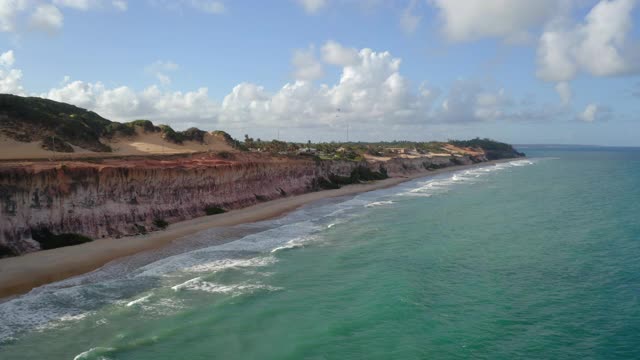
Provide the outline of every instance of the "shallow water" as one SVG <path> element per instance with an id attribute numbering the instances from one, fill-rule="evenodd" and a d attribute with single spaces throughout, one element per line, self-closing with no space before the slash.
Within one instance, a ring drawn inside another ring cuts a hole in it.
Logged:
<path id="1" fill-rule="evenodd" d="M 526 150 L 530 159 L 435 176 L 352 197 L 321 201 L 276 220 L 204 232 L 174 246 L 117 261 L 93 273 L 36 289 L 31 293 L 0 304 L 0 359 L 302 359 L 401 359 L 639 358 L 640 350 L 640 151 L 632 149 L 566 150 Z M 220 239 L 234 240 L 221 245 L 209 246 Z"/>

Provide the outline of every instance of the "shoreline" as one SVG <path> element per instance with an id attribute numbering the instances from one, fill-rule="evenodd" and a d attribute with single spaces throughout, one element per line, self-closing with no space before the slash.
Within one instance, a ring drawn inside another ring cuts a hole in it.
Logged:
<path id="1" fill-rule="evenodd" d="M 297 209 L 302 206 L 318 200 L 352 195 L 391 187 L 411 180 L 474 167 L 479 167 L 517 160 L 518 158 L 497 160 L 468 165 L 453 166 L 441 169 L 421 172 L 404 177 L 395 177 L 369 183 L 348 185 L 339 189 L 317 191 L 270 201 L 216 215 L 200 217 L 171 224 L 166 230 L 153 232 L 149 234 L 125 237 L 119 239 L 109 238 L 97 239 L 89 243 L 30 253 L 16 257 L 0 259 L 0 299 L 26 293 L 37 287 L 93 271 L 114 260 L 142 252 L 159 248 L 179 239 L 211 228 L 231 226 L 276 218 Z"/>

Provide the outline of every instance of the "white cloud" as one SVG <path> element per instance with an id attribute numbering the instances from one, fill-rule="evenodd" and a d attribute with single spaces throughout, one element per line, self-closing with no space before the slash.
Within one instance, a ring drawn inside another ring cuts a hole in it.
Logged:
<path id="1" fill-rule="evenodd" d="M 87 10 L 92 6 L 96 6 L 94 5 L 98 2 L 91 0 L 53 0 L 53 4 L 63 7 L 68 7 L 80 10 Z"/>
<path id="2" fill-rule="evenodd" d="M 582 113 L 578 115 L 578 119 L 582 121 L 590 123 L 598 121 L 606 121 L 611 117 L 612 113 L 610 108 L 597 105 L 597 104 L 592 103 L 587 105 L 585 109 Z"/>
<path id="3" fill-rule="evenodd" d="M 572 92 L 570 86 L 567 82 L 560 82 L 556 84 L 555 89 L 559 96 L 561 100 L 561 103 L 566 106 L 570 104 L 572 96 Z"/>
<path id="4" fill-rule="evenodd" d="M 113 0 L 112 3 L 113 7 L 120 11 L 125 11 L 128 9 L 128 5 L 127 1 L 123 0 Z"/>
<path id="5" fill-rule="evenodd" d="M 423 83 L 416 90 L 400 72 L 401 60 L 388 52 L 365 48 L 355 52 L 355 56 L 327 56 L 335 63 L 343 63 L 339 80 L 333 84 L 316 85 L 312 81 L 301 79 L 291 82 L 272 92 L 257 84 L 249 83 L 238 84 L 220 102 L 210 97 L 206 87 L 186 92 L 170 90 L 168 83 L 158 76 L 158 83 L 165 86 L 153 85 L 141 90 L 123 86 L 109 87 L 100 82 L 73 81 L 67 77 L 56 87 L 44 92 L 40 96 L 77 105 L 95 111 L 105 117 L 117 121 L 147 118 L 157 122 L 167 123 L 179 129 L 196 126 L 206 129 L 251 129 L 262 134 L 285 124 L 291 131 L 306 136 L 305 129 L 322 127 L 323 132 L 332 131 L 340 135 L 347 125 L 363 134 L 385 134 L 385 129 L 416 128 L 441 123 L 542 120 L 558 115 L 555 109 L 546 108 L 541 111 L 532 106 L 526 107 L 520 106 L 502 89 L 494 90 L 470 81 L 460 81 L 454 84 L 438 106 L 433 106 L 440 98 L 440 91 Z M 0 91 L 25 94 L 20 83 L 23 74 L 18 70 L 9 68 L 14 62 L 12 51 L 0 55 L 6 67 L 0 69 Z M 158 61 L 146 67 L 151 74 L 175 71 L 179 66 L 170 61 Z M 352 50 L 337 43 L 331 43 L 332 49 L 350 54 Z"/>
<path id="6" fill-rule="evenodd" d="M 60 10 L 55 6 L 48 4 L 43 4 L 36 7 L 33 13 L 30 18 L 30 25 L 32 28 L 48 32 L 53 32 L 57 31 L 62 28 L 64 19 L 62 14 Z"/>
<path id="7" fill-rule="evenodd" d="M 321 78 L 324 73 L 322 64 L 317 59 L 315 55 L 315 51 L 313 47 L 306 49 L 299 49 L 294 51 L 292 62 L 295 68 L 294 75 L 295 79 L 300 80 L 315 80 Z"/>
<path id="8" fill-rule="evenodd" d="M 15 62 L 15 58 L 13 50 L 10 50 L 0 54 L 0 93 L 24 94 L 24 89 L 22 85 L 22 71 L 18 69 L 14 69 L 13 66 Z"/>
<path id="9" fill-rule="evenodd" d="M 314 14 L 318 12 L 322 9 L 327 6 L 328 1 L 326 0 L 297 0 L 298 3 L 302 6 L 305 11 L 306 12 L 310 14 Z"/>
<path id="10" fill-rule="evenodd" d="M 111 89 L 106 87 L 101 82 L 91 83 L 79 81 L 73 81 L 59 88 L 54 88 L 40 95 L 57 101 L 66 102 L 90 109 L 97 112 L 107 118 L 123 121 L 139 118 L 148 118 L 156 121 L 167 122 L 177 125 L 188 122 L 197 121 L 202 125 L 204 120 L 212 120 L 216 114 L 216 104 L 209 98 L 207 88 L 202 88 L 187 93 L 164 91 L 155 86 L 150 86 L 139 93 L 128 87 L 122 86 Z"/>
<path id="11" fill-rule="evenodd" d="M 52 3 L 57 6 L 71 8 L 77 10 L 86 11 L 94 9 L 98 9 L 112 7 L 118 10 L 122 11 L 126 11 L 128 7 L 128 4 L 126 0 L 111 0 L 113 1 L 105 0 L 53 0 Z"/>
<path id="12" fill-rule="evenodd" d="M 154 76 L 159 80 L 161 84 L 166 85 L 171 84 L 171 79 L 169 73 L 175 72 L 179 69 L 179 65 L 171 61 L 165 61 L 159 60 L 145 67 L 145 72 Z"/>
<path id="13" fill-rule="evenodd" d="M 223 14 L 226 10 L 225 4 L 219 1 L 203 0 L 192 0 L 188 2 L 193 8 L 212 14 Z"/>
<path id="14" fill-rule="evenodd" d="M 3 67 L 12 67 L 15 62 L 15 58 L 13 50 L 10 50 L 1 54 L 0 55 L 0 66 Z"/>
<path id="15" fill-rule="evenodd" d="M 450 41 L 462 41 L 473 40 L 485 37 L 495 37 L 502 38 L 508 41 L 514 41 L 520 38 L 526 37 L 526 33 L 533 27 L 541 24 L 559 8 L 560 1 L 552 0 L 540 0 L 534 1 L 522 0 L 430 0 L 431 3 L 439 9 L 439 15 L 444 27 L 443 32 Z"/>
<path id="16" fill-rule="evenodd" d="M 16 30 L 16 25 L 15 21 L 18 15 L 22 12 L 26 10 L 29 4 L 28 0 L 0 0 L 0 31 L 5 32 L 12 32 Z"/>
<path id="17" fill-rule="evenodd" d="M 347 66 L 356 64 L 358 61 L 358 50 L 353 48 L 349 48 L 345 47 L 338 43 L 330 40 L 326 42 L 322 49 L 322 57 L 325 62 L 329 64 L 341 66 Z"/>
<path id="18" fill-rule="evenodd" d="M 573 25 L 566 19 L 557 21 L 550 24 L 541 36 L 538 47 L 538 69 L 537 74 L 542 80 L 561 82 L 573 79 L 580 70 L 595 76 L 612 76 L 636 72 L 640 70 L 638 53 L 640 49 L 637 43 L 630 43 L 627 38 L 632 26 L 632 11 L 637 3 L 635 0 L 602 0 L 590 10 L 585 19 L 584 23 Z"/>
<path id="19" fill-rule="evenodd" d="M 400 18 L 400 24 L 402 29 L 407 33 L 414 33 L 417 29 L 423 17 L 415 14 L 415 9 L 417 5 L 417 0 L 410 0 L 408 5 L 402 12 Z"/>
<path id="20" fill-rule="evenodd" d="M 490 91 L 486 90 L 476 82 L 459 80 L 451 88 L 447 96 L 442 102 L 441 107 L 436 114 L 436 117 L 448 122 L 494 121 L 504 119 L 508 114 L 507 109 L 513 104 L 512 100 L 508 97 L 503 89 L 496 91 Z"/>
<path id="21" fill-rule="evenodd" d="M 186 7 L 207 13 L 217 15 L 224 14 L 227 10 L 224 2 L 215 0 L 148 0 L 151 4 L 164 7 L 172 11 L 182 11 Z"/>
<path id="22" fill-rule="evenodd" d="M 84 11 L 106 8 L 110 6 L 118 10 L 123 11 L 127 10 L 127 0 L 121 0 L 30 0 L 0 0 L 0 32 L 17 32 L 23 29 L 21 22 L 29 18 L 29 24 L 31 29 L 53 32 L 58 30 L 63 26 L 64 18 L 60 8 L 69 8 Z"/>

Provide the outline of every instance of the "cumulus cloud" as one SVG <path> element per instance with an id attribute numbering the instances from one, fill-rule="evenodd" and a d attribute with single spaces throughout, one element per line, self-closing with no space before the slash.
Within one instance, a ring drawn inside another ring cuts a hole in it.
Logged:
<path id="1" fill-rule="evenodd" d="M 91 83 L 80 81 L 73 81 L 58 88 L 54 88 L 40 96 L 59 101 L 66 102 L 93 110 L 108 118 L 124 121 L 139 118 L 148 118 L 160 121 L 170 122 L 175 125 L 194 121 L 202 123 L 203 120 L 211 120 L 215 118 L 217 106 L 209 97 L 207 88 L 201 88 L 191 92 L 164 91 L 156 86 L 150 86 L 139 93 L 126 86 L 110 88 L 99 82 Z"/>
<path id="2" fill-rule="evenodd" d="M 436 114 L 437 117 L 449 122 L 493 121 L 504 119 L 507 113 L 507 109 L 513 104 L 512 100 L 507 96 L 504 89 L 496 91 L 490 91 L 485 89 L 476 82 L 459 80 L 451 88 L 447 96 L 442 102 L 441 107 Z"/>
<path id="3" fill-rule="evenodd" d="M 358 61 L 358 50 L 354 48 L 349 48 L 342 45 L 332 40 L 326 42 L 322 49 L 322 57 L 325 62 L 329 64 L 341 66 L 348 66 L 356 64 Z"/>
<path id="4" fill-rule="evenodd" d="M 16 21 L 17 16 L 28 8 L 29 4 L 28 0 L 0 0 L 0 31 L 5 32 L 12 32 L 16 30 Z"/>
<path id="5" fill-rule="evenodd" d="M 22 85 L 22 71 L 18 69 L 14 69 L 13 66 L 15 62 L 15 58 L 13 50 L 10 50 L 0 54 L 0 93 L 11 93 L 20 95 L 24 94 L 24 89 Z"/>
<path id="6" fill-rule="evenodd" d="M 443 97 L 440 90 L 423 83 L 416 89 L 401 73 L 401 60 L 386 51 L 377 51 L 367 48 L 355 50 L 334 42 L 328 42 L 323 47 L 331 50 L 326 58 L 341 67 L 340 77 L 336 83 L 316 85 L 311 79 L 316 76 L 302 76 L 272 92 L 257 84 L 246 82 L 238 84 L 220 101 L 213 99 L 205 87 L 185 92 L 170 90 L 169 83 L 158 77 L 158 82 L 164 86 L 155 85 L 139 90 L 126 86 L 111 87 L 99 82 L 74 81 L 67 77 L 58 86 L 37 95 L 90 109 L 112 120 L 119 121 L 146 118 L 181 128 L 196 126 L 206 129 L 273 129 L 283 125 L 304 136 L 304 129 L 321 127 L 323 132 L 334 131 L 341 133 L 349 123 L 354 131 L 371 134 L 382 134 L 381 129 L 417 128 L 435 124 L 501 121 L 520 121 L 546 119 L 554 115 L 551 110 L 539 111 L 532 106 L 526 107 L 520 106 L 502 89 L 492 89 L 473 81 L 458 81 Z M 25 93 L 20 83 L 22 72 L 11 68 L 15 62 L 13 51 L 1 54 L 0 90 L 4 92 Z M 151 73 L 176 70 L 178 66 L 170 61 L 157 61 L 146 68 Z"/>
<path id="7" fill-rule="evenodd" d="M 439 16 L 443 26 L 443 32 L 450 41 L 465 41 L 488 37 L 495 37 L 502 38 L 508 41 L 517 41 L 527 38 L 526 34 L 533 27 L 541 24 L 547 20 L 550 15 L 557 11 L 560 1 L 552 0 L 540 0 L 536 1 L 524 0 L 511 0 L 507 2 L 503 0 L 433 0 L 429 1 L 439 10 Z"/>
<path id="8" fill-rule="evenodd" d="M 159 60 L 145 67 L 145 72 L 154 76 L 161 84 L 166 85 L 171 84 L 171 79 L 169 73 L 175 72 L 179 69 L 179 65 L 171 61 L 165 61 Z"/>
<path id="9" fill-rule="evenodd" d="M 112 3 L 113 7 L 120 11 L 125 11 L 128 9 L 128 5 L 127 1 L 123 0 L 113 0 Z"/>
<path id="10" fill-rule="evenodd" d="M 318 60 L 315 55 L 315 49 L 311 47 L 307 49 L 299 49 L 294 51 L 292 62 L 295 69 L 294 74 L 295 79 L 300 80 L 315 80 L 321 78 L 324 73 L 322 64 Z"/>
<path id="11" fill-rule="evenodd" d="M 306 12 L 310 14 L 314 14 L 318 12 L 322 9 L 327 6 L 328 1 L 326 0 L 297 0 L 297 1 L 301 7 L 302 6 L 305 11 Z"/>
<path id="12" fill-rule="evenodd" d="M 417 0 L 410 0 L 408 5 L 402 12 L 400 16 L 400 24 L 402 29 L 407 33 L 414 33 L 417 29 L 422 19 L 422 16 L 415 14 L 417 4 Z"/>
<path id="13" fill-rule="evenodd" d="M 537 75 L 542 79 L 548 81 L 562 82 L 571 80 L 581 71 L 596 76 L 612 76 L 637 72 L 640 68 L 638 64 L 638 54 L 640 50 L 637 43 L 633 43 L 628 40 L 628 35 L 632 27 L 632 11 L 637 3 L 635 0 L 602 0 L 592 8 L 585 18 L 585 22 L 573 25 L 566 19 L 554 22 L 547 26 L 540 38 L 538 46 L 538 68 Z"/>
<path id="14" fill-rule="evenodd" d="M 561 100 L 561 103 L 566 106 L 570 104 L 572 96 L 572 92 L 570 86 L 567 82 L 561 82 L 556 84 L 555 89 L 559 96 Z"/>
<path id="15" fill-rule="evenodd" d="M 63 24 L 63 16 L 60 10 L 55 6 L 48 4 L 43 4 L 36 7 L 33 13 L 30 17 L 30 25 L 32 28 L 48 32 L 55 32 L 62 28 Z"/>
<path id="16" fill-rule="evenodd" d="M 21 31 L 24 27 L 23 21 L 28 19 L 28 24 L 30 29 L 48 32 L 54 32 L 58 30 L 63 26 L 64 18 L 61 8 L 67 8 L 84 11 L 107 8 L 114 8 L 121 11 L 127 10 L 127 0 L 53 0 L 49 1 L 39 0 L 0 0 L 0 32 L 16 32 Z"/>
<path id="17" fill-rule="evenodd" d="M 10 50 L 1 54 L 0 55 L 0 66 L 5 68 L 12 67 L 15 62 L 15 58 L 13 50 Z"/>
<path id="18" fill-rule="evenodd" d="M 605 106 L 602 106 L 592 103 L 586 106 L 583 112 L 578 115 L 578 119 L 584 122 L 590 123 L 600 121 L 605 121 L 611 118 L 612 112 L 610 108 Z"/>

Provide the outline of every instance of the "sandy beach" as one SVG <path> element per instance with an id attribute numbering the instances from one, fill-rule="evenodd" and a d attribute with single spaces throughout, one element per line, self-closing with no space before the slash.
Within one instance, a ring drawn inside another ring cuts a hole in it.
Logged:
<path id="1" fill-rule="evenodd" d="M 117 239 L 110 238 L 98 239 L 92 242 L 79 245 L 31 253 L 17 257 L 0 259 L 0 298 L 25 293 L 36 287 L 95 270 L 115 259 L 164 246 L 173 241 L 210 228 L 229 226 L 260 221 L 280 216 L 306 204 L 322 199 L 351 195 L 390 187 L 414 179 L 473 167 L 489 165 L 512 160 L 507 159 L 471 165 L 458 166 L 432 171 L 427 171 L 404 177 L 397 177 L 364 184 L 348 185 L 339 189 L 314 192 L 275 200 L 213 216 L 206 216 L 172 224 L 165 230 L 148 234 Z"/>

